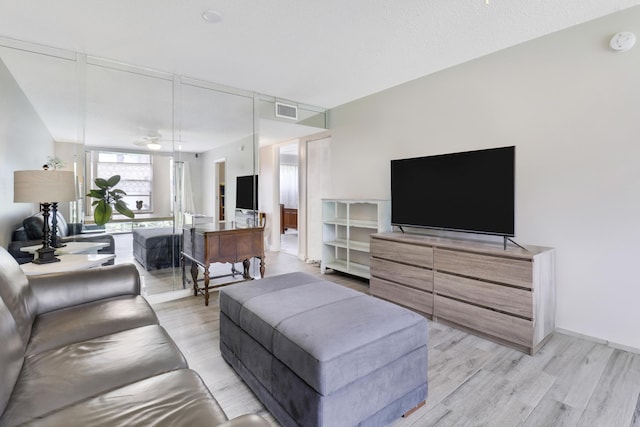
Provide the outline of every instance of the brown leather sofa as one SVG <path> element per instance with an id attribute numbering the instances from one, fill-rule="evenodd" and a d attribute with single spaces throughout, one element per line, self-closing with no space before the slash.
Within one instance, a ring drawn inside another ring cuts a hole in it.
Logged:
<path id="1" fill-rule="evenodd" d="M 69 273 L 26 277 L 18 264 L 4 248 L 0 248 L 0 427 L 22 425 L 45 426 L 111 426 L 116 425 L 139 426 L 195 426 L 268 427 L 267 421 L 256 415 L 244 415 L 229 421 L 196 372 L 190 370 L 184 357 L 174 342 L 160 325 L 152 308 L 140 294 L 140 280 L 136 268 L 131 264 L 111 266 Z"/>

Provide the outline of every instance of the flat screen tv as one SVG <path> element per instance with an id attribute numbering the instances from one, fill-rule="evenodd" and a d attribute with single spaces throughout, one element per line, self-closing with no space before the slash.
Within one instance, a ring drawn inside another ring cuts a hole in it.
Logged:
<path id="1" fill-rule="evenodd" d="M 397 160 L 391 160 L 391 190 L 392 224 L 398 226 L 419 227 L 506 236 L 514 237 L 515 173 L 515 146 L 497 148 Z"/>
<path id="2" fill-rule="evenodd" d="M 239 209 L 258 210 L 258 175 L 249 175 L 247 176 L 238 176 L 236 184 L 236 208 Z"/>

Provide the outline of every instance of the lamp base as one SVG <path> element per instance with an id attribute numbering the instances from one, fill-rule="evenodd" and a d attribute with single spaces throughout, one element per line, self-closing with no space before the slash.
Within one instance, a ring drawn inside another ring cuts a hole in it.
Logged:
<path id="1" fill-rule="evenodd" d="M 35 264 L 44 264 L 56 262 L 60 262 L 61 260 L 55 256 L 55 249 L 50 247 L 46 248 L 43 247 L 37 250 L 38 257 L 32 261 Z"/>

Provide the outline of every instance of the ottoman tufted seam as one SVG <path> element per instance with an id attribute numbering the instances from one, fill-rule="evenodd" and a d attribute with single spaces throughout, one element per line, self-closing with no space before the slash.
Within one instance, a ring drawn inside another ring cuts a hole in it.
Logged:
<path id="1" fill-rule="evenodd" d="M 335 301 L 331 301 L 308 310 L 294 314 L 285 318 L 281 319 L 277 324 L 273 326 L 272 330 L 280 332 L 278 328 L 281 324 L 287 320 L 292 319 L 301 315 L 305 313 L 311 312 L 324 307 L 335 304 Z M 363 294 L 361 295 L 353 296 L 339 301 L 347 301 L 352 300 L 358 298 L 367 297 Z M 273 351 L 274 345 L 274 332 L 271 335 L 270 345 L 271 351 Z M 310 354 L 306 351 L 305 349 L 305 353 Z M 315 357 L 312 359 L 317 360 Z M 243 309 L 245 308 L 243 304 Z"/>
<path id="2" fill-rule="evenodd" d="M 235 301 L 240 304 L 243 309 L 246 304 L 257 298 L 263 297 L 266 294 L 258 294 L 253 296 L 252 296 L 241 302 L 237 300 Z M 323 280 L 310 277 L 311 281 L 299 284 L 294 287 L 304 286 L 315 283 L 323 283 Z M 268 292 L 272 294 L 275 293 L 285 292 L 291 289 L 291 286 L 286 288 L 280 289 Z M 259 280 L 256 286 L 260 286 Z"/>
<path id="3" fill-rule="evenodd" d="M 336 355 L 328 359 L 320 361 L 316 357 L 310 358 L 318 362 L 326 363 L 332 361 L 342 356 L 363 348 L 385 339 L 398 333 L 398 332 L 402 332 L 415 327 L 416 323 L 417 324 L 421 322 L 417 322 L 400 329 L 396 330 L 379 337 L 377 339 L 365 343 L 356 347 L 350 348 L 349 350 Z M 310 356 L 313 355 L 303 348 L 304 353 Z"/>

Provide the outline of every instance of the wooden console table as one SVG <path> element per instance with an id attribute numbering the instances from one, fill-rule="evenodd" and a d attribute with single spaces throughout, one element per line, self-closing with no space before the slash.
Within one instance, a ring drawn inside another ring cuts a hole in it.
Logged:
<path id="1" fill-rule="evenodd" d="M 232 274 L 214 277 L 234 276 L 239 273 L 233 268 L 233 263 L 243 262 L 243 279 L 248 280 L 253 280 L 249 273 L 250 259 L 254 257 L 260 259 L 260 276 L 264 277 L 265 268 L 264 263 L 264 227 L 240 227 L 231 223 L 222 222 L 222 223 L 209 223 L 183 229 L 183 244 L 182 259 L 183 279 L 185 272 L 184 258 L 191 260 L 191 273 L 193 281 L 194 296 L 203 292 L 206 306 L 209 302 L 210 276 L 209 268 L 211 263 L 232 263 Z M 204 268 L 204 286 L 202 289 L 198 284 L 198 264 Z M 230 284 L 224 283 L 213 287 L 218 287 Z"/>

